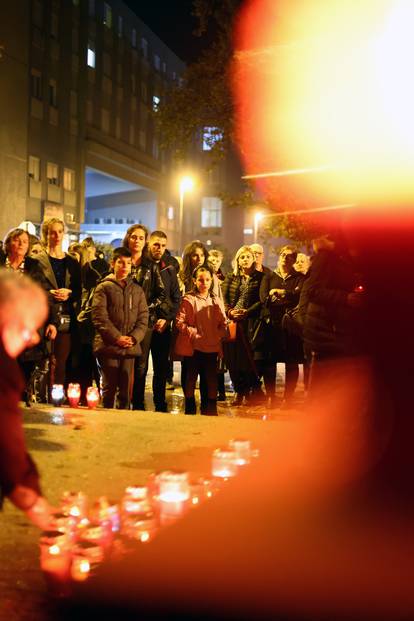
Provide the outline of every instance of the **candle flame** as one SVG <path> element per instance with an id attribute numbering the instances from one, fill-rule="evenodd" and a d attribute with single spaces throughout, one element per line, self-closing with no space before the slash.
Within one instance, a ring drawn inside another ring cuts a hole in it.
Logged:
<path id="1" fill-rule="evenodd" d="M 49 553 L 54 556 L 60 554 L 60 547 L 56 544 L 55 544 L 49 547 Z"/>

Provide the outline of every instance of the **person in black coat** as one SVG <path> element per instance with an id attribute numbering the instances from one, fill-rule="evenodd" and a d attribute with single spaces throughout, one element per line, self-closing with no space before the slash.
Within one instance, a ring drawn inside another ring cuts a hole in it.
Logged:
<path id="1" fill-rule="evenodd" d="M 284 246 L 280 251 L 278 265 L 275 271 L 264 276 L 260 289 L 260 298 L 262 303 L 266 305 L 270 315 L 269 338 L 262 341 L 257 357 L 261 359 L 261 367 L 270 407 L 275 404 L 276 373 L 276 366 L 278 362 L 284 362 L 286 371 L 285 376 L 284 401 L 281 407 L 290 407 L 297 383 L 299 372 L 298 364 L 304 362 L 302 339 L 297 336 L 286 331 L 281 324 L 286 310 L 294 308 L 298 303 L 301 288 L 305 277 L 293 268 L 297 255 L 296 250 L 290 246 Z"/>
<path id="2" fill-rule="evenodd" d="M 132 256 L 132 277 L 143 288 L 149 312 L 148 328 L 141 345 L 142 353 L 135 360 L 133 393 L 132 398 L 132 410 L 145 410 L 145 384 L 148 367 L 148 361 L 154 327 L 158 319 L 158 308 L 165 303 L 165 296 L 164 285 L 157 265 L 148 256 L 146 248 L 149 232 L 145 226 L 140 224 L 133 224 L 127 231 L 122 245 L 130 251 Z"/>
<path id="3" fill-rule="evenodd" d="M 28 233 L 24 229 L 16 228 L 8 232 L 5 238 L 4 245 L 5 254 L 0 257 L 0 265 L 19 274 L 26 274 L 40 285 L 47 293 L 50 289 L 37 259 L 28 256 L 30 248 L 30 238 Z M 24 375 L 26 384 L 25 398 L 27 406 L 31 404 L 31 400 L 33 388 L 32 384 L 34 369 L 48 357 L 48 342 L 52 341 L 56 338 L 57 330 L 55 325 L 56 321 L 56 317 L 54 317 L 51 296 L 49 296 L 49 316 L 46 325 L 41 327 L 39 332 L 40 340 L 36 346 L 27 349 L 19 356 L 18 361 Z"/>
<path id="4" fill-rule="evenodd" d="M 27 451 L 26 447 L 19 403 L 24 386 L 24 382 L 16 358 L 27 346 L 36 345 L 40 339 L 38 331 L 47 318 L 49 309 L 45 292 L 35 283 L 23 274 L 19 275 L 10 270 L 0 269 L 0 361 L 1 365 L 0 384 L 0 507 L 5 496 L 36 525 L 43 529 L 48 527 L 52 510 L 49 504 L 42 495 L 39 483 L 39 476 L 35 465 Z"/>
<path id="5" fill-rule="evenodd" d="M 167 378 L 169 371 L 169 360 L 171 344 L 172 323 L 179 309 L 181 298 L 176 269 L 172 261 L 172 257 L 165 256 L 165 250 L 167 242 L 167 235 L 162 231 L 153 231 L 150 236 L 148 242 L 148 257 L 157 264 L 165 288 L 165 301 L 157 307 L 157 314 L 158 318 L 154 326 L 151 341 L 151 351 L 153 366 L 153 380 L 152 384 L 154 404 L 156 411 L 167 412 L 167 406 L 165 394 Z"/>

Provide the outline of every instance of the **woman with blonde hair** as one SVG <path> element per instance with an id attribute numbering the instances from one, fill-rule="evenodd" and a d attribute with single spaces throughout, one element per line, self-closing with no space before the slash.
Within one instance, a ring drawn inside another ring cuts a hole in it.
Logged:
<path id="1" fill-rule="evenodd" d="M 66 372 L 66 364 L 71 352 L 72 342 L 72 336 L 76 333 L 77 325 L 76 317 L 79 309 L 81 294 L 81 272 L 79 263 L 75 258 L 64 252 L 62 247 L 65 229 L 64 222 L 58 218 L 50 218 L 42 224 L 42 242 L 45 248 L 45 252 L 38 256 L 38 260 L 50 288 L 49 292 L 52 297 L 58 332 L 54 344 L 54 352 L 55 366 L 53 375 L 55 384 L 65 384 Z"/>
<path id="2" fill-rule="evenodd" d="M 221 286 L 227 315 L 229 319 L 236 322 L 236 340 L 225 343 L 224 352 L 224 358 L 227 365 L 236 395 L 232 405 L 242 405 L 244 399 L 253 404 L 263 402 L 264 396 L 260 387 L 260 383 L 254 359 L 254 353 L 250 341 L 250 335 L 254 324 L 260 314 L 261 306 L 259 294 L 260 286 L 264 273 L 255 270 L 255 258 L 250 246 L 245 245 L 238 249 L 232 262 L 233 271 L 228 274 Z"/>

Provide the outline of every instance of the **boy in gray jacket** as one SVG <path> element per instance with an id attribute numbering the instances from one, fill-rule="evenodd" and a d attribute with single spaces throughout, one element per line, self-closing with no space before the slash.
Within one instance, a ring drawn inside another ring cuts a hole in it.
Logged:
<path id="1" fill-rule="evenodd" d="M 94 350 L 102 378 L 102 403 L 105 408 L 113 408 L 115 398 L 117 394 L 117 408 L 122 409 L 129 409 L 135 356 L 142 354 L 140 344 L 146 332 L 148 323 L 148 308 L 143 290 L 131 277 L 131 254 L 128 249 L 121 247 L 114 250 L 111 265 L 113 272 L 103 279 L 96 287 L 92 305 L 92 319 L 96 332 L 94 343 Z"/>

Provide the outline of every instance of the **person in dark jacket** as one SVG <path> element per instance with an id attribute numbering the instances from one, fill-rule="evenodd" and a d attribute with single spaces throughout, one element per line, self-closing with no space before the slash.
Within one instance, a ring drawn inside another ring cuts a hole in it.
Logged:
<path id="1" fill-rule="evenodd" d="M 24 229 L 16 228 L 8 232 L 5 238 L 4 245 L 5 254 L 0 259 L 0 265 L 19 274 L 26 274 L 40 285 L 47 293 L 50 289 L 38 261 L 34 258 L 28 256 L 30 248 L 30 238 L 28 233 Z M 30 406 L 32 398 L 34 395 L 35 371 L 36 367 L 40 368 L 44 363 L 48 356 L 48 341 L 52 341 L 56 338 L 57 332 L 52 307 L 51 296 L 49 296 L 49 315 L 46 325 L 42 326 L 39 332 L 40 339 L 38 344 L 34 347 L 30 347 L 20 354 L 18 361 L 25 378 L 26 388 L 24 396 L 27 405 Z"/>
<path id="2" fill-rule="evenodd" d="M 75 337 L 77 328 L 76 316 L 79 311 L 81 296 L 81 272 L 79 262 L 63 251 L 62 246 L 65 230 L 63 221 L 57 218 L 51 218 L 42 224 L 42 239 L 46 252 L 39 255 L 38 260 L 49 287 L 49 292 L 52 297 L 57 324 L 58 333 L 54 342 L 53 353 L 53 364 L 51 370 L 51 383 L 65 384 L 66 366 L 72 347 L 72 341 Z"/>
<path id="3" fill-rule="evenodd" d="M 37 344 L 40 338 L 37 330 L 46 322 L 49 310 L 45 291 L 24 274 L 18 275 L 10 270 L 0 269 L 0 361 L 1 365 L 0 382 L 0 507 L 5 496 L 36 525 L 45 530 L 49 526 L 52 509 L 42 494 L 39 482 L 39 476 L 35 464 L 27 452 L 19 403 L 24 386 L 24 382 L 16 358 L 26 347 Z"/>
<path id="4" fill-rule="evenodd" d="M 252 347 L 250 341 L 250 336 L 252 324 L 259 316 L 261 306 L 259 294 L 260 284 L 264 276 L 264 272 L 258 272 L 255 268 L 254 255 L 249 246 L 242 246 L 237 252 L 233 261 L 234 269 L 227 275 L 221 286 L 227 315 L 229 319 L 237 322 L 237 329 L 235 341 L 223 343 L 224 358 L 236 393 L 233 405 L 237 406 L 242 405 L 244 399 L 254 404 L 262 402 L 264 397 L 260 387 L 260 381 Z"/>
<path id="5" fill-rule="evenodd" d="M 177 271 L 168 256 L 164 259 L 167 237 L 163 231 L 152 231 L 148 241 L 148 257 L 157 264 L 165 288 L 165 302 L 158 306 L 157 313 L 158 318 L 153 327 L 151 342 L 151 351 L 153 366 L 153 379 L 152 386 L 155 411 L 167 412 L 167 405 L 165 396 L 167 379 L 169 371 L 169 362 L 171 343 L 171 326 L 180 306 L 181 296 L 177 276 Z"/>
<path id="6" fill-rule="evenodd" d="M 146 252 L 146 248 L 149 232 L 145 226 L 140 224 L 133 224 L 127 231 L 122 245 L 131 252 L 132 262 L 131 274 L 135 280 L 143 289 L 148 307 L 149 319 L 146 333 L 141 343 L 141 353 L 135 361 L 132 403 L 132 410 L 145 410 L 145 385 L 148 366 L 148 361 L 154 326 L 158 319 L 158 308 L 165 303 L 165 294 L 163 282 L 157 264 L 150 259 Z"/>
<path id="7" fill-rule="evenodd" d="M 306 349 L 312 353 L 310 384 L 309 391 L 313 391 L 320 378 L 323 382 L 324 362 L 360 354 L 361 344 L 364 340 L 361 334 L 361 316 L 364 303 L 364 288 L 357 266 L 345 248 L 340 235 L 334 233 L 325 235 L 313 240 L 314 258 L 300 298 L 299 309 Z"/>
<path id="8" fill-rule="evenodd" d="M 302 339 L 298 336 L 288 332 L 283 328 L 282 322 L 286 309 L 292 309 L 298 304 L 300 293 L 305 277 L 293 268 L 297 255 L 296 250 L 288 245 L 281 248 L 279 255 L 278 265 L 275 271 L 265 276 L 261 283 L 260 294 L 261 303 L 267 305 L 270 315 L 270 322 L 269 339 L 262 343 L 260 349 L 261 366 L 270 408 L 275 405 L 276 373 L 276 366 L 278 362 L 285 362 L 285 377 L 284 400 L 282 407 L 287 408 L 291 407 L 293 395 L 296 388 L 299 372 L 299 364 L 304 362 Z"/>
<path id="9" fill-rule="evenodd" d="M 131 253 L 125 248 L 118 248 L 114 250 L 111 266 L 114 271 L 103 279 L 97 286 L 94 293 L 92 305 L 92 319 L 96 332 L 94 340 L 94 352 L 97 357 L 102 376 L 102 402 L 104 407 L 113 409 L 115 397 L 117 393 L 117 408 L 122 409 L 129 409 L 134 363 L 135 358 L 141 354 L 141 348 L 140 344 L 145 336 L 148 324 L 148 309 L 143 290 L 131 277 Z"/>

